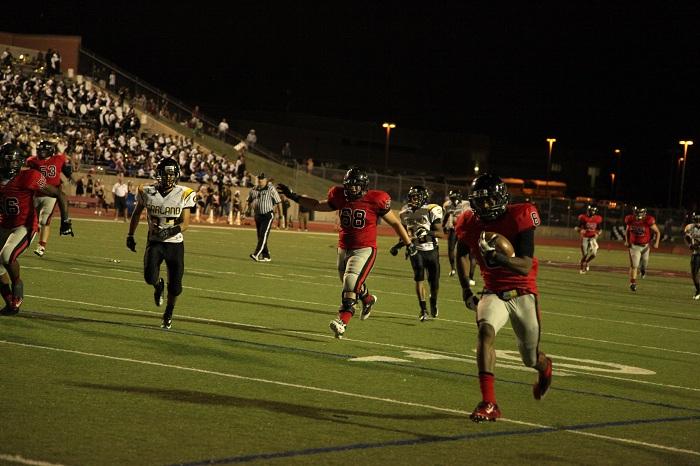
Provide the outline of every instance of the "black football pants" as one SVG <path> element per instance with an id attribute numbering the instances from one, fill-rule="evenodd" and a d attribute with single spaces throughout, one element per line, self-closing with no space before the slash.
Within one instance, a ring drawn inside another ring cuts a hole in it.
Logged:
<path id="1" fill-rule="evenodd" d="M 168 273 L 168 295 L 179 296 L 182 291 L 182 278 L 184 274 L 184 242 L 174 243 L 150 241 L 146 248 L 144 256 L 144 278 L 147 283 L 151 285 L 156 285 L 159 279 L 161 263 L 165 261 Z"/>

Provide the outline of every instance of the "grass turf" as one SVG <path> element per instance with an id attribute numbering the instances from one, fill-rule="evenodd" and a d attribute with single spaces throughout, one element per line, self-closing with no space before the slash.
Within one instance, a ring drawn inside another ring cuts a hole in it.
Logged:
<path id="1" fill-rule="evenodd" d="M 484 425 L 471 424 L 467 416 L 480 398 L 476 376 L 474 314 L 464 309 L 457 281 L 447 277 L 448 262 L 443 256 L 439 319 L 420 324 L 409 262 L 386 253 L 394 238 L 380 238 L 380 255 L 367 285 L 380 299 L 369 321 L 352 320 L 344 340 L 335 340 L 327 328 L 337 309 L 340 288 L 335 268 L 335 235 L 272 231 L 270 243 L 273 263 L 254 263 L 247 257 L 255 243 L 255 231 L 194 227 L 186 233 L 186 276 L 170 332 L 159 329 L 161 309 L 153 305 L 152 288 L 142 283 L 143 228 L 137 236 L 137 255 L 124 247 L 126 224 L 76 220 L 76 238 L 52 238 L 46 256 L 40 259 L 28 252 L 20 258 L 27 297 L 19 316 L 0 318 L 0 462 L 14 463 L 15 454 L 29 460 L 68 464 L 149 464 L 269 462 L 284 464 L 523 464 L 700 464 L 700 370 L 700 303 L 693 301 L 690 279 L 664 276 L 657 269 L 686 272 L 688 257 L 652 253 L 648 278 L 631 294 L 625 273 L 595 270 L 597 266 L 626 266 L 625 252 L 603 250 L 587 275 L 554 264 L 577 262 L 578 250 L 542 246 L 536 252 L 542 263 L 539 280 L 543 318 L 542 348 L 555 362 L 555 383 L 545 400 L 534 402 L 530 390 L 536 374 L 521 365 L 510 326 L 499 332 L 496 392 L 505 419 Z M 394 358 L 389 361 L 356 360 L 370 357 Z"/>

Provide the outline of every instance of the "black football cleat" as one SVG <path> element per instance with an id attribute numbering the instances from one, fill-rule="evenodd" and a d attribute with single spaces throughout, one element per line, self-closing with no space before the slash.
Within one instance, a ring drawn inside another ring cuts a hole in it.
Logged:
<path id="1" fill-rule="evenodd" d="M 160 278 L 157 284 L 155 285 L 154 296 L 155 305 L 159 307 L 163 304 L 164 300 L 163 296 L 165 287 L 164 280 L 163 278 Z"/>
<path id="2" fill-rule="evenodd" d="M 166 310 L 163 315 L 162 319 L 161 328 L 165 329 L 169 329 L 171 328 L 172 320 L 172 311 L 168 311 Z"/>
<path id="3" fill-rule="evenodd" d="M 362 300 L 363 309 L 360 318 L 361 320 L 365 320 L 369 318 L 373 307 L 379 299 L 374 295 L 369 295 Z"/>

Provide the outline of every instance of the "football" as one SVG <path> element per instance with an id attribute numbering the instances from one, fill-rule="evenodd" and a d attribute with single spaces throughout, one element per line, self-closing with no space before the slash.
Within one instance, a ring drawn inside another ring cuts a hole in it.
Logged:
<path id="1" fill-rule="evenodd" d="M 496 248 L 496 251 L 505 255 L 508 257 L 515 257 L 515 252 L 513 247 L 509 240 L 504 236 L 498 233 L 492 232 L 485 232 L 485 238 L 487 242 Z"/>

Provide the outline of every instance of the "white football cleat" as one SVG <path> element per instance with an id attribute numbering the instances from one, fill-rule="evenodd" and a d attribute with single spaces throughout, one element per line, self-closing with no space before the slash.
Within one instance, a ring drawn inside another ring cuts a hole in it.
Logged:
<path id="1" fill-rule="evenodd" d="M 696 293 L 693 297 L 693 300 L 700 300 L 700 292 Z"/>
<path id="2" fill-rule="evenodd" d="M 452 269 L 449 273 L 449 277 L 451 277 L 455 275 L 456 274 L 456 270 Z"/>
<path id="3" fill-rule="evenodd" d="M 346 326 L 340 319 L 336 319 L 332 321 L 331 321 L 329 326 L 332 331 L 334 332 L 335 336 L 337 339 L 341 339 L 343 336 L 345 332 Z"/>
<path id="4" fill-rule="evenodd" d="M 45 249 L 43 246 L 39 246 L 34 252 L 37 256 L 42 257 L 45 253 Z"/>
<path id="5" fill-rule="evenodd" d="M 469 279 L 469 285 L 471 286 L 475 286 L 476 284 L 476 283 L 473 279 Z"/>

